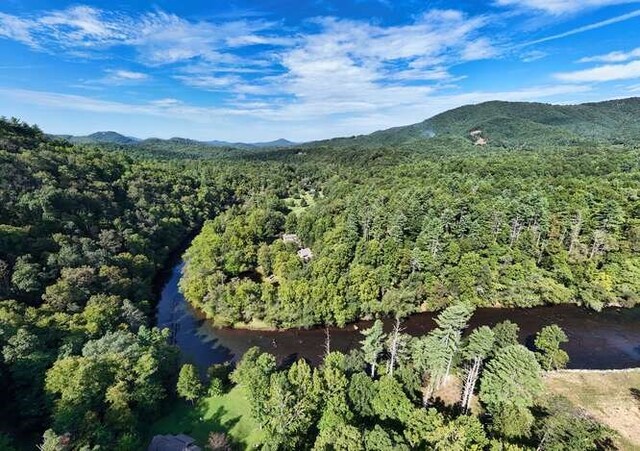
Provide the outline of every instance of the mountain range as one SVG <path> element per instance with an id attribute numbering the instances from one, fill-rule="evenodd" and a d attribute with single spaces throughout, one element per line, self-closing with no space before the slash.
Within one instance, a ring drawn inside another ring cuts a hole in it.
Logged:
<path id="1" fill-rule="evenodd" d="M 200 141 L 177 137 L 162 140 L 158 138 L 141 139 L 136 137 L 126 136 L 114 131 L 100 131 L 85 136 L 63 135 L 53 135 L 57 138 L 60 138 L 76 144 L 106 144 L 129 145 L 141 144 L 141 145 L 160 142 L 177 143 L 184 145 L 192 145 L 242 149 L 271 148 L 281 148 L 293 146 L 298 144 L 281 138 L 273 141 L 267 142 L 246 143 L 240 142 L 229 142 L 216 140 L 208 141 Z"/>
<path id="2" fill-rule="evenodd" d="M 459 107 L 439 114 L 419 123 L 377 131 L 370 134 L 301 143 L 297 143 L 284 139 L 267 142 L 250 143 L 218 141 L 198 141 L 185 138 L 173 138 L 166 140 L 156 138 L 140 139 L 123 135 L 113 131 L 98 132 L 85 136 L 56 135 L 75 143 L 104 143 L 145 147 L 178 144 L 183 147 L 209 147 L 253 150 L 265 148 L 314 147 L 325 145 L 389 146 L 427 140 L 437 137 L 465 139 L 475 144 L 524 147 L 543 144 L 576 144 L 582 142 L 624 143 L 640 139 L 640 97 L 571 105 L 557 105 L 540 103 L 493 101 Z"/>
<path id="3" fill-rule="evenodd" d="M 596 142 L 619 143 L 640 140 L 640 97 L 574 105 L 557 105 L 540 103 L 493 101 L 459 107 L 439 114 L 419 123 L 378 131 L 365 135 L 319 141 L 313 144 L 340 145 L 389 146 L 431 139 L 435 137 L 450 138 L 461 138 L 475 143 L 505 146 L 525 146 L 547 144 L 574 144 L 582 142 Z"/>

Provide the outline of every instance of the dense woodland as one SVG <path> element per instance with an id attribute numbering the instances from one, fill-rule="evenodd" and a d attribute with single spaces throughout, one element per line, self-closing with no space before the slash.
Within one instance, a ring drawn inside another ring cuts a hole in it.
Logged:
<path id="1" fill-rule="evenodd" d="M 385 135 L 375 147 L 371 136 L 285 149 L 215 150 L 194 142 L 148 142 L 139 145 L 71 144 L 16 120 L 1 120 L 0 125 L 0 373 L 0 448 L 53 450 L 145 449 L 147 424 L 179 396 L 195 403 L 205 383 L 224 391 L 232 383 L 247 388 L 253 415 L 265 432 L 264 449 L 526 449 L 547 442 L 545 449 L 567 449 L 579 442 L 588 450 L 610 447 L 610 432 L 558 400 L 551 405 L 538 400 L 540 372 L 564 366 L 567 357 L 558 348 L 566 337 L 557 327 L 541 331 L 530 351 L 515 342 L 513 325 L 479 329 L 461 338 L 474 306 L 498 305 L 516 307 L 572 302 L 597 310 L 609 305 L 634 306 L 640 291 L 639 149 L 631 141 L 577 140 L 512 145 L 502 140 L 475 147 L 466 132 L 416 138 L 405 130 Z M 409 339 L 398 328 L 386 336 L 377 322 L 363 337 L 362 348 L 347 356 L 329 352 L 319 369 L 300 361 L 287 368 L 252 349 L 228 379 L 213 370 L 211 379 L 203 382 L 194 368 L 182 367 L 168 332 L 154 328 L 154 301 L 162 272 L 193 235 L 197 234 L 186 254 L 187 265 L 181 286 L 187 298 L 219 325 L 287 327 L 347 323 L 360 318 L 403 317 L 419 310 L 442 310 L 438 329 L 424 337 Z M 442 380 L 459 376 L 467 389 L 457 408 L 445 408 L 436 401 Z M 300 247 L 313 252 L 307 262 L 297 255 Z M 296 235 L 295 241 L 284 242 L 284 233 Z"/>
<path id="2" fill-rule="evenodd" d="M 366 164 L 362 154 L 352 154 L 354 163 L 327 164 L 316 178 L 311 165 L 301 165 L 310 178 L 301 180 L 297 199 L 256 196 L 207 223 L 186 254 L 187 265 L 182 285 L 186 298 L 223 326 L 259 320 L 275 327 L 310 326 L 317 324 L 345 324 L 359 318 L 403 315 L 422 310 L 436 310 L 461 300 L 477 306 L 529 307 L 542 304 L 575 303 L 597 310 L 610 305 L 634 306 L 640 292 L 640 172 L 637 148 L 605 146 L 548 147 L 537 151 L 518 151 L 467 146 L 460 152 L 416 153 L 412 155 L 370 152 Z M 295 253 L 301 245 L 312 250 L 313 258 L 305 264 Z M 282 233 L 296 234 L 301 244 L 283 242 Z M 311 160 L 312 153 L 295 157 Z"/>
<path id="3" fill-rule="evenodd" d="M 153 329 L 154 281 L 174 250 L 207 219 L 229 205 L 240 202 L 253 191 L 264 189 L 285 196 L 288 182 L 296 177 L 286 168 L 270 168 L 271 181 L 262 180 L 263 164 L 241 163 L 235 166 L 204 165 L 180 161 L 158 162 L 148 159 L 133 159 L 121 153 L 72 146 L 65 142 L 48 139 L 36 128 L 14 120 L 0 122 L 0 310 L 0 346 L 3 355 L 1 368 L 2 428 L 21 434 L 41 431 L 43 425 L 61 433 L 69 433 L 75 450 L 87 445 L 101 445 L 103 449 L 140 449 L 139 420 L 151 415 L 175 388 L 177 350 L 168 344 L 168 331 Z"/>
<path id="4" fill-rule="evenodd" d="M 386 335 L 379 320 L 369 329 L 362 331 L 361 347 L 346 355 L 328 350 L 321 367 L 314 369 L 301 360 L 286 368 L 278 368 L 272 356 L 253 348 L 246 353 L 231 376 L 232 381 L 247 388 L 253 415 L 264 430 L 265 449 L 400 450 L 416 449 L 433 450 L 528 450 L 542 443 L 547 450 L 583 450 L 612 449 L 612 432 L 576 411 L 562 399 L 541 397 L 542 387 L 541 371 L 563 367 L 568 357 L 559 347 L 567 338 L 558 326 L 547 326 L 535 336 L 535 353 L 517 343 L 517 325 L 509 322 L 500 323 L 492 329 L 486 326 L 473 330 L 464 341 L 460 335 L 472 313 L 472 308 L 458 304 L 444 310 L 437 319 L 438 327 L 424 337 L 412 338 L 402 333 L 398 326 Z M 455 408 L 445 407 L 437 392 L 455 372 L 464 379 L 462 400 Z M 476 389 L 486 414 L 477 417 L 478 407 L 471 404 Z M 214 386 L 224 386 L 219 377 L 213 377 Z"/>

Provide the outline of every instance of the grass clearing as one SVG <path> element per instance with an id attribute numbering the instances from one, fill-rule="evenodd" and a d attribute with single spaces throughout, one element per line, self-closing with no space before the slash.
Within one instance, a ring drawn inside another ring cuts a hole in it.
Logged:
<path id="1" fill-rule="evenodd" d="M 621 450 L 640 450 L 640 370 L 615 372 L 596 371 L 580 372 L 556 372 L 545 375 L 544 381 L 548 395 L 561 395 L 602 423 L 617 431 L 620 435 L 620 439 L 617 444 Z"/>
<path id="2" fill-rule="evenodd" d="M 295 198 L 291 197 L 284 199 L 284 203 L 289 207 L 292 212 L 298 215 L 307 208 L 315 203 L 316 200 L 314 199 L 313 195 L 307 192 L 301 193 L 301 198 Z M 304 206 L 302 200 L 306 201 Z"/>
<path id="3" fill-rule="evenodd" d="M 167 414 L 154 423 L 149 429 L 149 441 L 154 435 L 163 434 L 178 434 L 182 433 L 192 436 L 202 448 L 205 445 L 210 432 L 225 432 L 237 447 L 241 449 L 254 449 L 258 447 L 261 441 L 262 433 L 257 424 L 250 414 L 250 406 L 241 387 L 236 386 L 223 396 L 204 398 L 194 407 L 184 401 L 176 401 Z"/>
<path id="4" fill-rule="evenodd" d="M 640 451 L 640 369 L 627 371 L 586 371 L 582 372 L 564 371 L 547 373 L 544 377 L 545 391 L 543 396 L 548 397 L 560 395 L 566 398 L 576 407 L 583 410 L 589 415 L 601 423 L 611 428 L 619 434 L 616 444 L 621 451 Z M 462 382 L 458 376 L 451 375 L 434 395 L 444 406 L 453 407 L 460 399 Z M 477 415 L 482 413 L 482 407 L 479 402 L 477 395 L 472 398 L 471 411 Z"/>

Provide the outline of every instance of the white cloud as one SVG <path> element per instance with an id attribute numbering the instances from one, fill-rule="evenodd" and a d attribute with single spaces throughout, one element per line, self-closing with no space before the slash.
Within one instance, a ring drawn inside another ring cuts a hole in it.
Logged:
<path id="1" fill-rule="evenodd" d="M 256 18 L 216 22 L 208 21 L 190 21 L 160 10 L 132 16 L 85 6 L 77 6 L 64 10 L 50 11 L 23 17 L 0 15 L 0 35 L 52 53 L 88 57 L 98 54 L 108 56 L 111 47 L 126 46 L 136 50 L 137 62 L 151 67 L 171 65 L 172 77 L 191 87 L 239 96 L 284 96 L 315 109 L 334 104 L 343 112 L 373 108 L 376 104 L 403 103 L 434 89 L 430 84 L 460 79 L 449 72 L 451 67 L 462 62 L 493 57 L 498 53 L 490 40 L 480 33 L 489 22 L 486 16 L 470 17 L 456 10 L 432 10 L 417 16 L 412 23 L 400 26 L 378 26 L 368 22 L 322 18 L 309 21 L 316 29 L 302 34 L 292 30 L 284 30 L 275 23 Z M 115 84 L 145 80 L 146 75 L 113 71 L 100 82 Z M 251 56 L 240 50 L 245 47 L 252 47 Z"/>
<path id="2" fill-rule="evenodd" d="M 580 12 L 584 10 L 614 5 L 635 3 L 639 3 L 639 0 L 496 0 L 495 4 L 499 6 L 505 6 L 537 10 L 550 14 L 557 15 Z"/>
<path id="3" fill-rule="evenodd" d="M 229 47 L 238 47 L 254 45 L 259 41 L 263 45 L 280 45 L 281 41 L 277 39 L 272 39 L 268 36 L 259 36 L 255 34 L 273 28 L 274 23 L 259 20 L 249 21 L 244 20 L 218 23 L 204 22 L 191 22 L 174 15 L 159 12 L 151 14 L 147 14 L 136 24 L 137 33 L 125 43 L 137 47 L 144 62 L 152 65 L 159 64 L 168 64 L 196 59 L 200 59 L 218 64 L 250 64 L 249 60 L 242 60 L 229 51 Z"/>
<path id="4" fill-rule="evenodd" d="M 545 37 L 524 43 L 519 45 L 521 47 L 533 45 L 560 39 L 582 33 L 605 27 L 611 25 L 632 19 L 640 16 L 640 9 L 628 13 L 617 16 L 601 21 L 583 26 L 572 29 L 565 32 Z"/>
<path id="5" fill-rule="evenodd" d="M 108 18 L 106 14 L 99 10 L 88 6 L 76 6 L 63 11 L 53 11 L 39 18 L 34 24 L 34 28 L 43 27 L 50 33 L 49 38 L 55 37 L 59 40 L 65 40 L 70 43 L 89 46 L 127 38 L 126 34 L 129 30 L 120 28 L 124 21 L 115 17 Z"/>
<path id="6" fill-rule="evenodd" d="M 131 81 L 139 81 L 148 79 L 150 77 L 144 73 L 126 70 L 111 70 L 107 72 L 115 79 Z"/>
<path id="7" fill-rule="evenodd" d="M 582 63 L 596 62 L 613 63 L 619 63 L 628 61 L 634 59 L 640 58 L 640 47 L 639 47 L 628 52 L 620 51 L 614 51 L 606 54 L 587 57 L 582 58 L 577 62 Z"/>
<path id="8" fill-rule="evenodd" d="M 487 38 L 479 38 L 470 42 L 462 49 L 461 56 L 463 60 L 468 61 L 487 59 L 497 56 L 498 52 Z"/>
<path id="9" fill-rule="evenodd" d="M 160 107 L 170 107 L 182 104 L 183 103 L 179 100 L 174 98 L 162 98 L 164 99 L 160 99 L 152 101 L 149 103 L 152 105 Z"/>
<path id="10" fill-rule="evenodd" d="M 569 72 L 555 74 L 555 78 L 567 82 L 602 82 L 640 78 L 640 61 L 633 61 L 626 64 L 614 64 L 604 65 L 584 70 Z"/>
<path id="11" fill-rule="evenodd" d="M 176 135 L 176 120 L 189 125 L 189 130 L 202 130 L 198 134 L 190 132 L 189 137 L 196 139 L 220 139 L 236 141 L 259 140 L 269 140 L 284 136 L 300 141 L 371 132 L 375 130 L 418 122 L 443 111 L 465 104 L 494 100 L 527 101 L 578 95 L 590 91 L 587 85 L 562 85 L 542 86 L 510 91 L 477 91 L 458 94 L 444 95 L 425 91 L 413 101 L 398 105 L 390 100 L 394 91 L 384 93 L 385 99 L 381 108 L 365 108 L 348 115 L 331 115 L 335 112 L 330 104 L 282 104 L 250 102 L 234 107 L 207 107 L 190 105 L 173 98 L 160 99 L 146 103 L 131 103 L 108 101 L 84 96 L 16 89 L 0 89 L 0 97 L 5 105 L 11 100 L 20 105 L 31 104 L 50 111 L 62 110 L 83 112 L 110 118 L 129 118 L 120 132 L 135 135 L 139 123 L 149 118 L 156 122 L 155 129 L 162 138 Z M 75 132 L 67 122 L 66 129 L 59 132 Z M 106 126 L 110 123 L 102 119 L 99 124 Z M 249 131 L 247 128 L 247 119 L 252 123 Z M 314 121 L 314 127 L 309 127 L 309 121 Z"/>
<path id="12" fill-rule="evenodd" d="M 197 59 L 218 63 L 236 63 L 240 60 L 229 52 L 229 48 L 259 45 L 282 46 L 290 41 L 265 33 L 274 28 L 275 23 L 257 19 L 214 22 L 194 22 L 160 11 L 146 13 L 136 16 L 131 16 L 87 6 L 76 6 L 63 10 L 58 10 L 22 17 L 0 13 L 0 36 L 21 42 L 35 49 L 58 53 L 62 51 L 75 55 L 82 51 L 85 57 L 91 56 L 92 52 L 100 52 L 117 45 L 134 47 L 138 52 L 141 62 L 151 65 L 161 65 Z"/>
<path id="13" fill-rule="evenodd" d="M 469 17 L 459 11 L 447 10 L 433 10 L 420 16 L 410 25 L 383 27 L 364 22 L 331 18 L 316 19 L 316 23 L 320 28 L 318 32 L 306 35 L 298 46 L 282 53 L 281 62 L 287 74 L 271 79 L 271 85 L 293 98 L 285 109 L 296 114 L 337 114 L 371 112 L 381 109 L 416 104 L 435 92 L 439 83 L 454 80 L 449 68 L 463 61 L 487 58 L 496 54 L 490 42 L 479 34 L 488 21 L 485 17 Z"/>
<path id="14" fill-rule="evenodd" d="M 0 37 L 11 39 L 33 47 L 38 47 L 30 32 L 31 26 L 31 22 L 12 15 L 0 13 Z"/>
<path id="15" fill-rule="evenodd" d="M 228 91 L 231 86 L 241 83 L 241 78 L 234 76 L 223 76 L 201 75 L 178 75 L 174 77 L 189 86 L 212 91 Z"/>

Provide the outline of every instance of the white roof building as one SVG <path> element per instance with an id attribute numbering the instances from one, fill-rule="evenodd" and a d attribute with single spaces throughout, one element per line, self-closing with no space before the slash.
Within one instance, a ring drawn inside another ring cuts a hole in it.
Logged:
<path id="1" fill-rule="evenodd" d="M 303 248 L 298 251 L 297 254 L 302 260 L 306 262 L 312 259 L 313 258 L 313 254 L 310 248 Z"/>
<path id="2" fill-rule="evenodd" d="M 288 243 L 293 243 L 299 245 L 301 244 L 299 237 L 295 234 L 283 234 L 282 237 L 283 242 Z"/>

